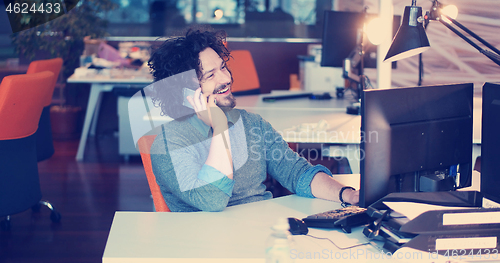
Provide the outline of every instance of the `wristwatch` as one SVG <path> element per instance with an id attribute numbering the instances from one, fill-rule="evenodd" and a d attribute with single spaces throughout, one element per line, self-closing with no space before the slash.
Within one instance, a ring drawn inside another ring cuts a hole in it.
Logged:
<path id="1" fill-rule="evenodd" d="M 345 186 L 341 188 L 339 192 L 339 199 L 342 204 L 343 207 L 344 205 L 344 207 L 348 205 L 352 205 L 349 203 L 344 201 L 342 196 L 344 191 L 347 189 L 353 189 L 351 190 L 356 191 L 356 189 L 350 186 Z"/>

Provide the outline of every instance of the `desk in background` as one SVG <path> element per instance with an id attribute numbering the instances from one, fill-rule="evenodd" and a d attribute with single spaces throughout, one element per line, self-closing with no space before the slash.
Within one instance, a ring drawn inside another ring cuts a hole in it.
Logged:
<path id="1" fill-rule="evenodd" d="M 324 152 L 328 151 L 330 146 L 340 148 L 332 157 L 340 156 L 347 157 L 354 173 L 359 173 L 359 161 L 358 154 L 359 150 L 360 124 L 360 116 L 350 115 L 346 114 L 346 107 L 351 104 L 348 99 L 312 100 L 305 98 L 286 100 L 281 100 L 273 102 L 263 102 L 262 98 L 270 95 L 268 94 L 260 95 L 242 96 L 236 97 L 237 101 L 237 108 L 261 115 L 267 121 L 283 136 L 284 140 L 290 143 L 306 143 L 324 145 L 325 149 L 321 151 L 320 155 Z M 119 119 L 120 134 L 119 138 L 120 154 L 139 154 L 135 148 L 134 141 L 130 127 L 128 116 L 128 98 L 119 98 L 119 104 L 118 102 L 120 121 Z M 297 130 L 298 126 L 308 123 L 316 124 L 323 120 L 328 126 L 327 130 L 319 132 L 310 132 L 302 130 Z M 281 94 L 290 94 L 290 91 L 274 92 L 272 95 Z M 149 125 L 147 118 L 144 122 L 145 127 Z M 162 117 L 166 123 L 169 118 Z M 132 98 L 138 100 L 142 103 L 140 98 Z"/>
<path id="2" fill-rule="evenodd" d="M 304 133 L 293 133 L 285 132 L 285 130 L 304 123 L 317 122 L 321 120 L 327 120 L 331 128 L 335 130 L 340 128 L 350 132 L 350 129 L 354 127 L 359 133 L 359 124 L 352 126 L 349 122 L 359 123 L 359 117 L 345 114 L 345 107 L 351 104 L 348 100 L 339 100 L 335 99 L 322 101 L 305 99 L 289 100 L 270 103 L 263 102 L 261 98 L 268 95 L 255 95 L 247 96 L 237 97 L 237 107 L 258 114 L 271 123 L 273 127 L 284 135 L 284 139 L 288 142 L 307 143 L 347 143 L 355 145 L 359 145 L 359 139 L 355 140 L 349 139 L 349 142 L 337 140 L 335 137 L 312 138 Z M 82 161 L 84 154 L 86 142 L 89 135 L 95 135 L 95 129 L 101 101 L 101 93 L 105 91 L 111 91 L 114 86 L 128 86 L 143 87 L 151 84 L 152 79 L 144 77 L 109 77 L 97 75 L 90 77 L 77 77 L 74 75 L 68 79 L 67 83 L 84 83 L 91 84 L 91 88 L 85 116 L 85 120 L 76 157 L 76 161 Z M 127 98 L 122 98 L 121 104 L 119 100 L 119 115 L 125 116 L 120 119 L 120 145 L 125 148 L 125 154 L 129 154 L 134 152 L 135 145 L 134 145 L 131 132 L 123 127 L 129 127 L 128 112 L 125 111 L 127 103 Z"/>
<path id="3" fill-rule="evenodd" d="M 361 117 L 353 115 L 346 114 L 346 109 L 351 103 L 348 99 L 310 100 L 306 98 L 268 102 L 263 102 L 262 98 L 270 94 L 257 95 L 237 97 L 237 107 L 260 115 L 272 125 L 278 132 L 282 134 L 285 141 L 292 143 L 313 143 L 323 145 L 322 155 L 332 157 L 347 157 L 353 173 L 360 173 L 359 162 L 360 158 L 359 151 Z M 145 86 L 150 84 L 152 79 L 144 77 L 115 78 L 107 77 L 93 77 L 77 78 L 72 76 L 68 79 L 68 83 L 91 83 L 91 89 L 84 124 L 76 157 L 77 161 L 82 161 L 87 138 L 89 133 L 94 136 L 102 91 L 111 91 L 115 85 L 126 85 Z M 481 132 L 481 105 L 483 100 L 479 97 L 474 97 L 474 121 L 473 140 L 473 164 L 480 154 Z M 123 128 L 129 125 L 128 118 L 120 118 L 120 147 L 135 148 L 130 130 Z M 305 123 L 317 123 L 322 120 L 326 121 L 329 127 L 326 132 L 313 133 L 297 131 L 291 131 L 291 129 Z M 287 94 L 291 91 L 276 91 L 272 95 Z M 124 103 L 118 105 L 126 105 L 126 98 Z"/>
<path id="4" fill-rule="evenodd" d="M 144 87 L 148 85 L 153 81 L 150 75 L 130 75 L 124 74 L 115 77 L 98 75 L 94 75 L 92 76 L 88 76 L 78 77 L 73 75 L 66 81 L 69 83 L 85 83 L 91 85 L 90 90 L 89 100 L 88 100 L 84 123 L 76 156 L 76 161 L 81 161 L 83 160 L 86 143 L 89 133 L 94 136 L 102 97 L 101 93 L 107 91 L 112 91 L 114 86 L 135 86 Z"/>
<path id="5" fill-rule="evenodd" d="M 237 107 L 260 115 L 267 121 L 283 136 L 284 140 L 290 143 L 304 143 L 321 145 L 321 152 L 320 156 L 335 157 L 346 157 L 353 173 L 359 173 L 359 154 L 360 134 L 361 116 L 346 114 L 346 107 L 351 105 L 351 101 L 347 99 L 315 100 L 311 100 L 307 98 L 303 98 L 287 100 L 280 100 L 273 102 L 263 102 L 262 98 L 270 95 L 265 93 L 264 95 L 254 96 L 237 97 Z M 298 128 L 301 125 L 312 123 L 318 123 L 323 120 L 329 125 L 325 131 L 313 132 Z M 287 94 L 287 92 L 278 91 L 271 94 L 274 95 Z"/>
<path id="6" fill-rule="evenodd" d="M 360 159 L 359 147 L 360 141 L 361 116 L 358 116 L 346 114 L 346 106 L 351 105 L 348 99 L 335 99 L 322 101 L 305 99 L 298 99 L 270 102 L 263 102 L 262 97 L 269 95 L 253 96 L 237 97 L 237 107 L 260 115 L 272 125 L 276 130 L 282 134 L 286 142 L 307 143 L 315 143 L 323 145 L 322 152 L 324 156 L 335 157 L 347 157 L 353 174 L 360 173 L 359 163 Z M 472 165 L 474 165 L 477 157 L 481 155 L 481 131 L 482 97 L 473 97 L 473 142 Z M 287 132 L 286 130 L 303 123 L 315 123 L 321 120 L 326 120 L 329 126 L 329 128 L 326 133 L 316 133 L 318 134 L 299 132 Z M 284 92 L 276 92 L 276 94 L 281 94 Z"/>

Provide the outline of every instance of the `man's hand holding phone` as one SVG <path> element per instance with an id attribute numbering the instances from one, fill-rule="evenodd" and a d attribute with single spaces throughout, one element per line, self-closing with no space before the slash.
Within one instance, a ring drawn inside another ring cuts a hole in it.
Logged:
<path id="1" fill-rule="evenodd" d="M 201 92 L 201 88 L 198 88 L 194 93 L 193 97 L 187 95 L 186 99 L 195 111 L 199 119 L 203 121 L 206 124 L 213 128 L 215 134 L 221 133 L 228 129 L 227 119 L 223 111 L 216 105 L 216 101 L 215 94 L 206 95 Z"/>
<path id="2" fill-rule="evenodd" d="M 225 174 L 228 178 L 233 179 L 233 170 L 231 149 L 228 131 L 228 127 L 227 118 L 224 113 L 216 104 L 215 94 L 206 95 L 201 93 L 201 88 L 198 88 L 195 92 L 193 97 L 189 96 L 186 97 L 188 101 L 193 107 L 199 119 L 201 120 L 206 124 L 213 128 L 213 136 L 209 154 L 205 164 L 209 165 Z M 224 157 L 224 152 L 226 153 L 227 159 L 220 159 Z"/>

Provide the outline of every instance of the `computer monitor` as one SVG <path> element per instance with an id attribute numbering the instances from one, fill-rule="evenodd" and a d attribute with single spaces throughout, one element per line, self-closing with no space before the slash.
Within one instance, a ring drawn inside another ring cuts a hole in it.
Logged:
<path id="1" fill-rule="evenodd" d="M 500 129 L 500 84 L 496 83 L 485 83 L 483 87 L 482 96 L 482 124 L 481 147 L 481 192 L 486 198 L 498 203 L 500 203 L 500 155 L 498 152 L 500 148 L 500 137 L 499 133 Z"/>
<path id="2" fill-rule="evenodd" d="M 343 67 L 344 59 L 348 58 L 357 45 L 360 31 L 363 27 L 363 24 L 369 20 L 376 17 L 378 15 L 356 12 L 325 11 L 325 15 L 324 22 L 322 40 L 322 47 L 321 66 L 326 67 Z M 377 46 L 371 44 L 365 37 L 364 46 L 365 53 L 364 58 L 364 68 L 376 68 L 377 64 Z M 394 16 L 393 27 L 393 36 L 398 30 L 400 23 L 400 16 Z M 396 68 L 396 64 L 394 61 L 391 67 Z"/>
<path id="3" fill-rule="evenodd" d="M 397 192 L 422 192 L 452 190 L 471 185 L 472 133 L 473 83 L 462 84 L 427 86 L 376 90 L 366 90 L 363 94 L 360 158 L 360 206 L 367 207 L 390 193 Z"/>

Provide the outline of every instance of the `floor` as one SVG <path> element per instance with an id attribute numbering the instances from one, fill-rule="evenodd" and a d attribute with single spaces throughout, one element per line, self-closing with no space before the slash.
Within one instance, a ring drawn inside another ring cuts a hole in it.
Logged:
<path id="1" fill-rule="evenodd" d="M 43 199 L 50 201 L 61 214 L 62 218 L 61 223 L 52 223 L 49 217 L 51 211 L 43 206 L 39 214 L 29 210 L 11 217 L 11 232 L 0 231 L 0 263 L 49 262 L 56 263 L 101 262 L 106 242 L 115 211 L 153 211 L 152 200 L 140 158 L 131 158 L 128 163 L 124 162 L 117 152 L 117 139 L 111 135 L 105 135 L 89 141 L 86 151 L 85 162 L 78 163 L 74 160 L 79 140 L 63 141 L 55 141 L 55 153 L 50 159 L 39 163 L 39 170 Z"/>

